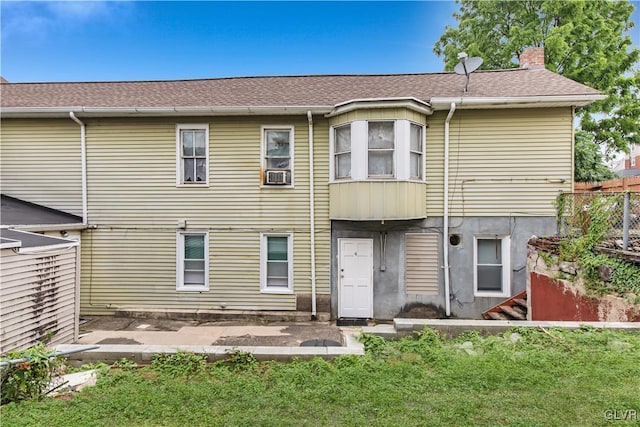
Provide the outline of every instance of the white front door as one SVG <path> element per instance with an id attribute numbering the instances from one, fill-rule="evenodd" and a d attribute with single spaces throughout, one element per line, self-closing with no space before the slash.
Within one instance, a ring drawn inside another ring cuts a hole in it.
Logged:
<path id="1" fill-rule="evenodd" d="M 338 297 L 339 304 L 338 317 L 359 318 L 373 318 L 373 239 L 338 239 L 339 250 L 338 259 L 338 280 L 339 284 Z"/>

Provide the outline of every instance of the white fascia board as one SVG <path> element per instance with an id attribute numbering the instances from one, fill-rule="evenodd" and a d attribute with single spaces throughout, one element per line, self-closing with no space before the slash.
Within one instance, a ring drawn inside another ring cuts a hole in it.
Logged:
<path id="1" fill-rule="evenodd" d="M 5 240 L 10 241 L 5 243 L 0 243 L 0 249 L 5 249 L 20 248 L 21 246 L 21 242 L 17 240 L 6 238 L 2 238 Z"/>
<path id="2" fill-rule="evenodd" d="M 399 108 L 400 107 L 407 108 L 425 115 L 430 115 L 434 112 L 430 104 L 426 102 L 413 97 L 405 97 L 401 98 L 370 98 L 354 99 L 337 104 L 334 107 L 329 113 L 324 116 L 328 118 L 351 111 L 361 109 Z"/>
<path id="3" fill-rule="evenodd" d="M 579 107 L 588 105 L 595 101 L 606 99 L 607 95 L 597 94 L 587 94 L 583 95 L 565 95 L 543 96 L 503 97 L 437 97 L 431 98 L 431 105 L 434 110 L 449 110 L 452 102 L 456 104 L 456 109 L 484 109 L 507 108 L 529 108 L 574 106 Z"/>
<path id="4" fill-rule="evenodd" d="M 73 247 L 79 246 L 79 242 L 75 241 L 68 241 L 71 243 L 65 244 L 45 245 L 41 246 L 26 248 L 22 248 L 18 249 L 18 254 L 42 253 L 61 250 L 67 250 Z"/>
<path id="5" fill-rule="evenodd" d="M 332 110 L 333 106 L 329 105 L 325 106 L 247 106 L 193 107 L 79 107 L 12 107 L 0 109 L 0 116 L 4 118 L 18 117 L 23 118 L 52 117 L 67 117 L 70 111 L 81 117 L 141 117 L 164 116 L 229 116 L 260 115 L 290 115 L 307 114 L 308 110 L 313 114 L 326 114 Z"/>
<path id="6" fill-rule="evenodd" d="M 68 224 L 28 224 L 26 225 L 14 224 L 7 226 L 3 226 L 3 228 L 9 228 L 19 231 L 44 232 L 47 231 L 60 231 L 64 230 L 68 231 L 73 230 L 84 230 L 89 228 L 89 226 L 81 223 L 70 223 Z"/>

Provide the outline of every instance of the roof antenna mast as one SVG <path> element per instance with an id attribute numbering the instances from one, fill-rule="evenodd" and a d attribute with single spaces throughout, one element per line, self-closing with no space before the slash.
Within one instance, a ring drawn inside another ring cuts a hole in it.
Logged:
<path id="1" fill-rule="evenodd" d="M 466 52 L 461 52 L 458 54 L 458 58 L 460 61 L 454 68 L 454 70 L 457 74 L 466 76 L 466 81 L 464 89 L 464 93 L 468 93 L 469 76 L 473 72 L 478 69 L 483 62 L 483 59 L 479 57 L 473 57 L 469 58 Z"/>

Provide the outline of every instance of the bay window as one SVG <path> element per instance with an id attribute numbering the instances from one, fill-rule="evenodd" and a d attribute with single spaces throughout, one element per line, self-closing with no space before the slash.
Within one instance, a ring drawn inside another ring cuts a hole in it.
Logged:
<path id="1" fill-rule="evenodd" d="M 425 176 L 424 166 L 425 152 L 425 134 L 423 125 L 414 123 L 407 120 L 356 120 L 349 123 L 334 126 L 330 134 L 331 144 L 331 173 L 332 181 L 394 180 L 411 181 L 423 181 Z"/>

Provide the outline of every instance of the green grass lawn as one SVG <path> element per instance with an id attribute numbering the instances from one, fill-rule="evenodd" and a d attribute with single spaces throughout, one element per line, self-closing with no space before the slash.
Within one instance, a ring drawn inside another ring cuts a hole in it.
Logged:
<path id="1" fill-rule="evenodd" d="M 361 357 L 342 357 L 330 362 L 319 359 L 308 361 L 254 363 L 251 358 L 236 354 L 235 363 L 220 363 L 204 366 L 184 358 L 180 364 L 168 357 L 154 366 L 133 369 L 111 368 L 100 377 L 98 385 L 64 400 L 50 398 L 6 405 L 1 408 L 1 427 L 18 426 L 308 426 L 428 426 L 495 425 L 538 426 L 640 425 L 640 334 L 588 329 L 577 331 L 518 329 L 499 336 L 481 337 L 473 332 L 454 339 L 444 339 L 430 329 L 414 338 L 391 342 L 374 337 L 364 337 L 368 355 Z"/>

